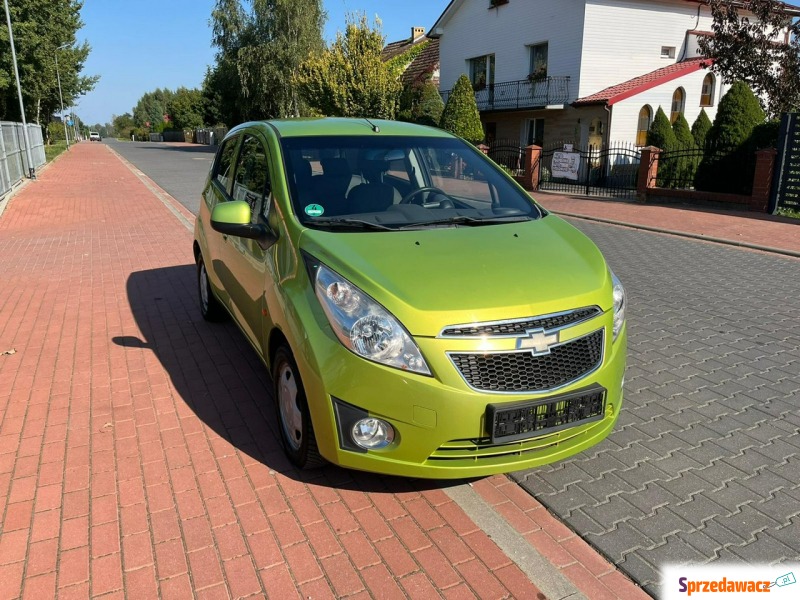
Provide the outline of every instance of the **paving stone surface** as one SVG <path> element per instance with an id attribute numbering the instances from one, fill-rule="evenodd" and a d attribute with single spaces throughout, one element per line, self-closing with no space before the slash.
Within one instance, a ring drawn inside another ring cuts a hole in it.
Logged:
<path id="1" fill-rule="evenodd" d="M 649 592 L 656 592 L 658 565 L 666 562 L 753 561 L 776 563 L 800 559 L 800 260 L 573 219 L 573 223 L 596 241 L 628 292 L 629 349 L 624 408 L 615 431 L 605 442 L 568 461 L 512 475 L 514 479 Z"/>

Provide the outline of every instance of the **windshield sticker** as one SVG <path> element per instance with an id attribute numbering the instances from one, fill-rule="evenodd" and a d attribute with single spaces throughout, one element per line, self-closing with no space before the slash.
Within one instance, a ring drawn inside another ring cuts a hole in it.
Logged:
<path id="1" fill-rule="evenodd" d="M 310 204 L 305 207 L 304 211 L 308 216 L 315 217 L 322 216 L 324 212 L 324 208 L 320 205 L 316 204 Z"/>

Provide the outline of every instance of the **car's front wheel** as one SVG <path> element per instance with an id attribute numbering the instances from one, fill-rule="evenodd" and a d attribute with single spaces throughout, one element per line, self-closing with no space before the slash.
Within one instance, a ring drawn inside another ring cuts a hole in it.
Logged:
<path id="1" fill-rule="evenodd" d="M 274 384 L 276 410 L 279 423 L 282 442 L 286 453 L 293 464 L 302 469 L 316 468 L 326 463 L 325 459 L 319 454 L 304 389 L 295 360 L 288 346 L 284 344 L 275 351 L 272 376 Z"/>
<path id="2" fill-rule="evenodd" d="M 226 317 L 225 310 L 213 294 L 210 284 L 208 274 L 202 255 L 198 253 L 197 262 L 197 276 L 200 306 L 202 315 L 205 320 L 213 322 L 222 320 Z"/>

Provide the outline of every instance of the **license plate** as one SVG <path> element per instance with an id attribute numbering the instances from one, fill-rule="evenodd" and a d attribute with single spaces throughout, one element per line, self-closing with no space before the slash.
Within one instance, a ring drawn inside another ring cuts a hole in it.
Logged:
<path id="1" fill-rule="evenodd" d="M 594 386 L 575 392 L 541 400 L 526 401 L 509 404 L 490 404 L 487 408 L 487 424 L 492 443 L 516 441 L 550 433 L 578 425 L 602 419 L 605 409 L 606 390 L 600 386 Z"/>

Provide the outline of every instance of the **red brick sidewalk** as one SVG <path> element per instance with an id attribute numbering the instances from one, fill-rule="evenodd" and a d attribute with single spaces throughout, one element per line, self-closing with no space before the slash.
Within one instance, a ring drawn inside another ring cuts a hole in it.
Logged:
<path id="1" fill-rule="evenodd" d="M 544 207 L 557 213 L 589 217 L 674 232 L 678 232 L 709 239 L 715 238 L 726 240 L 734 244 L 748 244 L 800 253 L 800 220 L 755 213 L 694 208 L 681 205 L 653 205 L 569 196 L 545 192 L 532 194 Z"/>
<path id="2" fill-rule="evenodd" d="M 332 467 L 302 475 L 288 466 L 278 445 L 266 371 L 233 324 L 210 326 L 198 316 L 190 232 L 105 145 L 78 144 L 13 199 L 0 220 L 0 356 L 0 598 L 187 598 L 191 597 L 416 598 L 538 598 L 539 588 L 449 496 L 445 485 L 351 472 Z M 647 597 L 505 476 L 477 482 L 472 489 L 588 598 Z"/>

